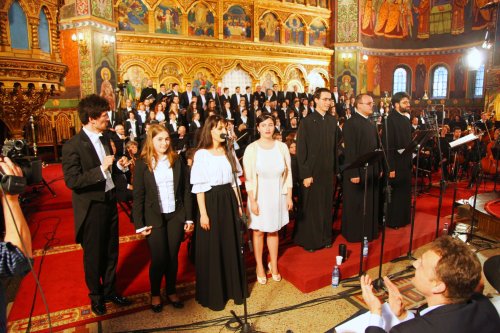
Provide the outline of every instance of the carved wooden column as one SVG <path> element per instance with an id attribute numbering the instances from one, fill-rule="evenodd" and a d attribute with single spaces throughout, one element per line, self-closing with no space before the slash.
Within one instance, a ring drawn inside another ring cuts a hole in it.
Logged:
<path id="1" fill-rule="evenodd" d="M 39 33 L 38 35 L 39 19 L 37 18 L 29 18 L 28 21 L 28 23 L 31 29 L 31 33 L 32 43 L 31 48 L 34 50 L 38 50 L 40 49 L 39 42 Z"/>
<path id="2" fill-rule="evenodd" d="M 306 25 L 304 28 L 304 41 L 306 46 L 309 46 L 310 45 L 309 36 L 309 27 Z"/>
<path id="3" fill-rule="evenodd" d="M 8 36 L 7 28 L 8 24 L 8 13 L 1 10 L 0 15 L 0 43 L 2 51 L 6 51 L 10 50 L 10 44 Z"/>

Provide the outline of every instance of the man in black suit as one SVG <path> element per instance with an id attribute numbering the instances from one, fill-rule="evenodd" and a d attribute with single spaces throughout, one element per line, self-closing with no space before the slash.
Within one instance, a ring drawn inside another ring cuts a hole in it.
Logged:
<path id="1" fill-rule="evenodd" d="M 425 296 L 428 308 L 421 311 L 417 317 L 406 310 L 404 306 L 403 298 L 395 285 L 385 276 L 384 281 L 389 294 L 388 301 L 392 313 L 390 315 L 397 318 L 398 324 L 389 329 L 391 333 L 467 333 L 472 332 L 491 333 L 498 332 L 500 327 L 500 319 L 497 311 L 490 301 L 484 296 L 475 292 L 481 279 L 481 265 L 477 257 L 466 244 L 448 236 L 436 239 L 429 248 L 413 265 L 415 269 L 415 276 L 412 281 L 417 291 Z M 373 293 L 370 277 L 366 275 L 361 278 L 361 286 L 364 299 L 370 310 L 370 324 L 365 333 L 381 333 L 386 331 L 382 328 L 385 324 L 381 316 L 382 312 L 382 305 L 379 299 Z"/>
<path id="2" fill-rule="evenodd" d="M 186 91 L 185 91 L 181 94 L 180 103 L 180 107 L 184 109 L 187 109 L 191 102 L 193 96 L 196 96 L 196 93 L 192 91 L 192 86 L 190 82 L 186 83 Z"/>
<path id="3" fill-rule="evenodd" d="M 165 84 L 162 83 L 160 86 L 160 90 L 157 95 L 156 97 L 156 101 L 155 105 L 162 102 L 162 100 L 166 99 L 165 100 L 166 102 L 168 95 L 169 97 L 169 91 L 168 93 Z"/>
<path id="4" fill-rule="evenodd" d="M 142 89 L 140 97 L 140 102 L 144 102 L 148 96 L 152 95 L 153 100 L 155 100 L 157 95 L 157 91 L 154 87 L 153 89 L 153 84 L 152 80 L 148 80 L 147 83 L 147 87 L 143 89 Z"/>
<path id="5" fill-rule="evenodd" d="M 260 85 L 258 85 L 256 86 L 256 90 L 254 93 L 254 100 L 258 100 L 259 102 L 259 107 L 262 108 L 266 97 L 264 92 L 260 90 L 262 89 Z"/>
<path id="6" fill-rule="evenodd" d="M 254 97 L 251 91 L 251 87 L 246 85 L 245 92 L 244 96 L 246 101 L 246 106 L 247 108 L 253 105 Z"/>
<path id="7" fill-rule="evenodd" d="M 240 92 L 240 88 L 238 85 L 235 89 L 235 93 L 232 95 L 231 96 L 231 107 L 233 111 L 237 110 L 240 104 L 240 100 L 243 98 Z"/>
<path id="8" fill-rule="evenodd" d="M 224 87 L 223 89 L 223 93 L 220 97 L 221 105 L 224 105 L 225 101 L 228 100 L 230 101 L 229 89 L 228 87 Z"/>
<path id="9" fill-rule="evenodd" d="M 76 242 L 81 244 L 83 248 L 85 278 L 91 301 L 91 309 L 97 315 L 104 315 L 106 311 L 105 302 L 110 301 L 120 305 L 130 305 L 129 300 L 117 294 L 115 289 L 116 269 L 118 258 L 118 217 L 115 187 L 112 178 L 112 173 L 119 173 L 127 170 L 128 162 L 127 157 L 122 157 L 115 165 L 109 138 L 102 133 L 106 130 L 106 125 L 109 120 L 107 112 L 109 105 L 107 100 L 97 95 L 93 94 L 81 100 L 78 106 L 79 117 L 83 125 L 83 129 L 64 144 L 62 152 L 62 165 L 66 186 L 72 190 L 72 199 L 74 215 Z"/>
<path id="10" fill-rule="evenodd" d="M 199 89 L 200 94 L 201 95 L 197 96 L 197 110 L 199 110 L 202 116 L 203 114 L 204 116 L 206 109 L 207 111 L 208 103 L 209 99 L 206 93 L 206 88 L 205 86 L 201 86 Z M 206 117 L 202 117 L 202 121 L 204 118 Z"/>
<path id="11" fill-rule="evenodd" d="M 304 93 L 301 96 L 301 98 L 304 98 L 308 100 L 308 102 L 313 101 L 314 97 L 312 96 L 314 95 L 309 92 L 309 87 L 307 84 L 304 89 Z"/>
<path id="12" fill-rule="evenodd" d="M 301 95 L 302 95 L 298 90 L 298 86 L 296 85 L 293 86 L 293 90 L 292 92 L 288 92 L 287 91 L 286 96 L 287 101 L 288 99 L 289 105 L 292 105 L 295 99 L 300 99 Z"/>
<path id="13" fill-rule="evenodd" d="M 332 91 L 332 98 L 336 107 L 337 104 L 340 104 L 340 97 L 338 92 L 338 88 L 337 86 L 333 86 Z"/>

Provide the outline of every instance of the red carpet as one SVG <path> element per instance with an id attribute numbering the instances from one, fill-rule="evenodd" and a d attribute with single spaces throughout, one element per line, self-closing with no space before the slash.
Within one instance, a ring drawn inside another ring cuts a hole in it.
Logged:
<path id="1" fill-rule="evenodd" d="M 39 192 L 28 195 L 27 214 L 31 229 L 35 254 L 35 269 L 39 274 L 42 287 L 46 296 L 54 329 L 58 330 L 102 319 L 94 316 L 91 312 L 84 279 L 81 248 L 74 242 L 73 217 L 71 207 L 71 193 L 64 185 L 60 163 L 43 168 L 43 176 L 56 192 L 57 196 L 55 199 L 46 188 L 40 188 Z M 330 284 L 331 272 L 339 242 L 348 244 L 349 259 L 341 267 L 341 273 L 343 277 L 356 274 L 358 270 L 359 254 L 359 244 L 349 244 L 339 235 L 331 248 L 311 253 L 291 245 L 290 238 L 293 222 L 288 227 L 288 236 L 281 241 L 279 265 L 281 274 L 303 292 L 309 292 Z M 120 213 L 120 254 L 118 270 L 117 288 L 119 292 L 133 299 L 134 304 L 126 308 L 119 308 L 108 304 L 108 317 L 121 315 L 146 308 L 149 302 L 149 283 L 148 279 L 149 251 L 144 240 L 135 235 L 133 227 L 124 213 Z M 433 240 L 435 226 L 438 189 L 432 188 L 430 193 L 419 196 L 417 203 L 417 214 L 414 241 L 414 248 Z M 22 282 L 8 318 L 9 331 L 25 333 L 35 290 L 35 284 L 32 276 L 28 275 Z M 183 242 L 179 258 L 178 291 L 185 297 L 194 295 L 194 267 L 187 258 L 187 242 Z M 398 230 L 388 230 L 384 258 L 384 262 L 408 251 L 409 227 Z M 38 293 L 33 312 L 31 332 L 47 331 L 47 324 L 44 307 Z M 367 264 L 371 267 L 378 265 L 380 238 L 370 244 L 370 253 Z M 447 188 L 441 216 L 450 215 L 452 190 Z M 253 254 L 248 254 L 246 259 L 250 280 L 255 280 Z M 456 199 L 467 198 L 474 192 L 461 187 Z M 340 226 L 340 215 L 334 225 L 337 233 Z M 48 250 L 42 258 L 43 248 Z M 489 190 L 489 185 L 480 192 Z"/>
<path id="2" fill-rule="evenodd" d="M 500 218 L 500 199 L 495 199 L 497 200 L 493 200 L 486 203 L 485 208 L 486 211 L 497 218 Z"/>

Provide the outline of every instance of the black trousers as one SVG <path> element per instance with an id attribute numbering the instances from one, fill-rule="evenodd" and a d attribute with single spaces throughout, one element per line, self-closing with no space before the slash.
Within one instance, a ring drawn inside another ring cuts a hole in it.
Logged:
<path id="1" fill-rule="evenodd" d="M 103 296 L 109 296 L 115 294 L 116 269 L 118 258 L 118 215 L 116 201 L 115 191 L 113 190 L 106 194 L 106 200 L 103 202 L 92 202 L 82 227 L 82 244 L 84 255 L 84 263 L 85 279 L 89 292 L 90 299 L 95 302 L 101 301 Z"/>
<path id="2" fill-rule="evenodd" d="M 176 281 L 178 266 L 178 253 L 184 234 L 184 210 L 183 208 L 171 213 L 162 215 L 163 222 L 161 227 L 153 227 L 151 234 L 147 238 L 151 254 L 151 262 L 149 272 L 151 291 L 151 296 L 160 296 L 160 289 L 163 276 L 165 276 L 166 282 L 166 294 L 171 295 L 176 293 Z"/>

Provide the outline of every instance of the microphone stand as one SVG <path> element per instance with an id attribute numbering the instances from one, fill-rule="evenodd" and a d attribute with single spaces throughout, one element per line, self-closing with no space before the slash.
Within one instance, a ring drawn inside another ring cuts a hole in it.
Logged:
<path id="1" fill-rule="evenodd" d="M 241 271 L 242 276 L 241 283 L 241 287 L 244 294 L 244 311 L 243 322 L 240 318 L 232 309 L 230 312 L 234 318 L 240 325 L 240 332 L 247 333 L 255 332 L 248 320 L 247 299 L 248 295 L 247 292 L 247 288 L 244 288 L 244 284 L 248 285 L 245 260 L 244 255 L 245 252 L 244 237 L 245 228 L 249 242 L 249 249 L 251 253 L 253 250 L 248 225 L 248 218 L 243 208 L 243 201 L 240 187 L 238 184 L 238 178 L 236 166 L 238 163 L 235 158 L 234 143 L 231 136 L 222 134 L 221 137 L 225 139 L 228 147 L 228 156 L 232 166 L 235 166 L 233 170 L 233 179 L 236 185 L 237 193 L 241 208 L 242 213 L 241 220 L 241 224 L 236 226 L 240 231 L 240 249 Z"/>

